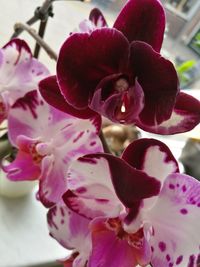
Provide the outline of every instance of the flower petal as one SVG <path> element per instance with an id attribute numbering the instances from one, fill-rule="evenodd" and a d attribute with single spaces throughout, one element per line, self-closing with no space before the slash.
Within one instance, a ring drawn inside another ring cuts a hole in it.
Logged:
<path id="1" fill-rule="evenodd" d="M 186 132 L 191 130 L 197 125 L 200 123 L 200 101 L 191 96 L 181 92 L 177 95 L 176 103 L 170 118 L 168 120 L 164 121 L 160 124 L 159 124 L 152 126 L 148 126 L 141 123 L 137 123 L 137 126 L 146 131 L 158 134 L 166 135 Z"/>
<path id="2" fill-rule="evenodd" d="M 142 171 L 136 169 L 132 167 L 128 164 L 122 159 L 115 157 L 111 155 L 104 154 L 103 156 L 108 162 L 112 179 L 116 194 L 121 201 L 126 207 L 131 208 L 140 201 L 145 198 L 149 198 L 158 194 L 160 190 L 160 182 L 156 179 L 148 175 Z"/>
<path id="3" fill-rule="evenodd" d="M 136 266 L 138 262 L 138 258 L 139 254 L 139 250 L 128 244 L 127 240 L 125 240 L 117 236 L 115 232 L 111 230 L 106 227 L 106 220 L 102 219 L 97 219 L 92 222 L 90 226 L 92 231 L 92 252 L 89 260 L 88 267 L 95 267 L 97 266 L 102 267 L 106 267 L 110 266 L 115 267 L 121 267 L 121 266 L 125 267 Z M 142 262 L 146 265 L 147 262 Z M 148 255 L 147 249 L 144 253 L 144 255 L 146 251 Z M 115 255 L 115 257 L 112 256 Z M 149 256 L 148 259 L 149 261 Z"/>
<path id="4" fill-rule="evenodd" d="M 142 138 L 133 142 L 127 147 L 121 157 L 133 167 L 139 170 L 143 171 L 148 175 L 158 180 L 161 184 L 161 188 L 167 176 L 171 174 L 179 171 L 178 163 L 167 146 L 163 143 L 157 140 L 153 139 Z M 153 196 L 155 197 L 148 198 L 143 201 L 144 207 L 148 209 L 154 205 L 156 201 L 158 196 Z M 134 221 L 126 227 L 130 229 L 135 228 L 135 221 Z"/>
<path id="5" fill-rule="evenodd" d="M 79 215 L 68 209 L 64 204 L 58 204 L 52 208 L 48 211 L 47 218 L 50 235 L 60 243 L 64 247 L 68 249 L 75 249 L 79 254 L 79 260 L 81 257 L 82 263 L 87 261 L 91 246 L 91 242 L 89 230 L 88 226 L 90 221 L 87 219 Z M 84 266 L 83 264 L 79 266 Z"/>
<path id="6" fill-rule="evenodd" d="M 86 197 L 82 197 L 81 194 L 75 194 L 71 191 L 69 190 L 63 195 L 63 199 L 66 205 L 72 210 L 82 216 L 89 219 L 93 219 L 97 217 L 107 216 L 114 217 L 118 216 L 121 210 L 122 210 L 122 206 L 119 202 L 117 199 L 117 201 L 113 201 L 110 196 L 110 199 L 99 199 L 97 195 L 95 199 L 95 193 L 96 191 L 100 192 L 104 192 L 104 193 L 108 191 L 105 187 L 97 185 L 98 186 L 91 186 L 89 190 L 93 190 L 94 192 L 94 196 Z"/>
<path id="7" fill-rule="evenodd" d="M 160 123 L 170 118 L 175 102 L 177 94 L 179 90 L 178 85 L 178 79 L 176 71 L 172 63 L 164 58 L 158 53 L 153 50 L 151 46 L 150 46 L 145 43 L 137 41 L 132 43 L 131 46 L 130 65 L 132 69 L 134 74 L 142 88 L 144 92 L 145 98 L 145 104 L 144 108 L 140 114 L 139 118 L 141 122 L 145 125 L 152 126 Z"/>
<path id="8" fill-rule="evenodd" d="M 47 131 L 46 127 L 49 121 L 48 118 L 50 112 L 49 108 L 39 96 L 36 90 L 27 93 L 23 98 L 18 99 L 18 100 L 9 111 L 8 124 L 9 134 L 9 138 L 12 144 L 16 146 L 16 141 L 18 136 L 22 135 L 26 136 L 30 138 L 37 138 L 41 136 L 41 132 Z"/>
<path id="9" fill-rule="evenodd" d="M 98 114 L 95 112 L 88 108 L 84 109 L 76 109 L 69 105 L 61 93 L 58 85 L 57 82 L 56 76 L 51 76 L 39 82 L 39 86 L 40 92 L 43 97 L 47 102 L 47 103 L 61 111 L 69 114 L 76 117 L 84 119 L 90 118 Z"/>
<path id="10" fill-rule="evenodd" d="M 32 157 L 30 154 L 19 150 L 15 159 L 15 160 L 8 165 L 6 165 L 2 166 L 3 170 L 7 173 L 7 176 L 10 180 L 15 181 L 35 180 L 38 179 L 39 176 L 41 171 L 40 172 L 40 168 L 38 165 L 34 164 Z"/>
<path id="11" fill-rule="evenodd" d="M 92 9 L 89 16 L 89 20 L 93 22 L 94 25 L 98 28 L 106 27 L 108 26 L 105 18 L 101 11 L 97 8 L 93 8 L 95 9 Z"/>
<path id="12" fill-rule="evenodd" d="M 166 145 L 160 141 L 153 139 L 142 138 L 131 143 L 125 150 L 122 155 L 122 158 L 133 167 L 139 170 L 143 171 L 150 176 L 154 177 L 158 180 L 163 184 L 164 181 L 168 175 L 179 171 L 178 164 L 172 153 Z"/>
<path id="13" fill-rule="evenodd" d="M 160 187 L 160 182 L 140 171 L 134 169 L 123 160 L 108 154 L 99 154 L 87 155 L 72 163 L 69 169 L 68 176 L 68 188 L 73 191 L 76 196 L 80 197 L 81 199 L 73 198 L 69 201 L 71 206 L 75 207 L 76 211 L 80 212 L 80 207 L 87 206 L 84 210 L 89 210 L 90 213 L 93 209 L 93 214 L 99 213 L 106 214 L 117 214 L 122 207 L 120 201 L 127 207 L 131 208 L 144 198 L 146 198 L 158 194 Z M 102 211 L 102 205 L 107 205 L 103 212 Z M 76 206 L 78 201 L 80 201 L 80 205 Z M 115 191 L 119 199 L 116 198 Z M 96 205 L 94 205 L 94 200 L 96 201 Z M 92 217 L 92 215 L 87 215 L 88 217 Z M 96 209 L 98 205 L 99 209 Z"/>
<path id="14" fill-rule="evenodd" d="M 159 52 L 161 48 L 162 44 L 165 27 L 165 15 L 164 10 L 160 2 L 156 0 L 129 0 L 122 10 L 114 23 L 114 27 L 119 30 L 127 37 L 130 42 L 138 40 L 143 41 L 147 43 L 152 46 L 155 50 Z"/>
<path id="15" fill-rule="evenodd" d="M 93 93 L 100 80 L 106 76 L 119 73 L 127 61 L 129 46 L 127 39 L 118 31 L 114 29 L 102 28 L 94 31 L 90 34 L 73 34 L 66 40 L 61 49 L 60 52 L 57 65 L 57 72 L 58 82 L 61 91 L 68 103 L 79 109 L 83 109 L 87 108 L 90 95 Z"/>
<path id="16" fill-rule="evenodd" d="M 68 188 L 74 193 L 69 193 L 69 192 L 64 195 L 64 200 L 67 205 L 73 210 L 89 218 L 93 218 L 101 215 L 112 214 L 113 216 L 117 216 L 122 208 L 122 206 L 120 202 L 116 196 L 112 183 L 109 167 L 107 160 L 97 154 L 92 155 L 87 155 L 78 159 L 71 164 L 68 173 L 67 181 L 68 183 Z"/>
<path id="17" fill-rule="evenodd" d="M 151 243 L 153 254 L 152 265 L 156 267 L 177 266 L 183 267 L 188 266 L 196 266 L 200 256 L 200 230 L 199 226 L 200 214 L 200 183 L 193 178 L 182 174 L 171 174 L 165 182 L 156 204 L 146 217 L 147 222 L 151 224 L 153 228 L 153 235 L 151 238 Z"/>
<path id="18" fill-rule="evenodd" d="M 38 88 L 38 82 L 49 74 L 49 72 L 45 66 L 35 59 L 32 56 L 30 49 L 26 43 L 22 40 L 18 39 L 13 39 L 9 43 L 5 45 L 1 51 L 2 57 L 0 68 L 1 78 L 1 85 L 2 83 L 1 89 L 4 98 L 10 106 L 14 104 L 17 99 L 24 96 L 27 92 Z"/>
<path id="19" fill-rule="evenodd" d="M 45 206 L 49 207 L 56 203 L 60 201 L 62 196 L 67 189 L 68 185 L 66 178 L 67 172 L 70 165 L 72 161 L 78 158 L 83 155 L 93 152 L 94 153 L 103 151 L 102 145 L 98 136 L 94 132 L 96 127 L 88 120 L 81 120 L 72 118 L 71 125 L 61 132 L 58 136 L 62 141 L 60 145 L 55 146 L 53 155 L 50 157 L 46 157 L 42 162 L 40 181 L 40 186 L 39 193 L 40 199 Z"/>

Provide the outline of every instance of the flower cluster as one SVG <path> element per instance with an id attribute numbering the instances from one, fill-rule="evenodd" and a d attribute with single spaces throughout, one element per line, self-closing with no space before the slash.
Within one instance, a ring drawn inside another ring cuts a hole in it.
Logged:
<path id="1" fill-rule="evenodd" d="M 103 145 L 99 136 L 101 128 L 101 115 L 116 123 L 133 124 L 148 132 L 163 134 L 171 134 L 188 131 L 196 126 L 200 121 L 200 101 L 180 91 L 176 70 L 170 61 L 161 56 L 160 52 L 165 26 L 165 13 L 159 0 L 128 0 L 111 29 L 109 28 L 103 15 L 98 9 L 93 9 L 88 19 L 80 23 L 79 30 L 71 33 L 61 48 L 57 64 L 57 75 L 47 77 L 49 71 L 32 56 L 29 48 L 25 42 L 19 39 L 14 39 L 1 49 L 0 78 L 1 85 L 0 120 L 8 119 L 8 138 L 17 152 L 14 159 L 10 161 L 2 160 L 2 167 L 11 181 L 32 180 L 39 180 L 38 198 L 48 210 L 47 218 L 50 235 L 67 249 L 72 250 L 71 256 L 61 261 L 65 267 L 123 267 L 146 266 L 150 264 L 154 267 L 197 267 L 200 263 L 200 183 L 192 177 L 180 173 L 177 161 L 164 143 L 154 139 L 140 139 L 130 144 L 124 151 L 120 158 L 108 153 L 104 153 Z"/>

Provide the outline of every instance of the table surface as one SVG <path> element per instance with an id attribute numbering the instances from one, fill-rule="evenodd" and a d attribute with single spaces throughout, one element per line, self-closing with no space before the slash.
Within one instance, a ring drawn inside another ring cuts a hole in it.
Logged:
<path id="1" fill-rule="evenodd" d="M 39 266 L 46 263 L 55 262 L 56 259 L 60 259 L 65 257 L 70 253 L 63 248 L 53 239 L 49 235 L 46 220 L 46 214 L 47 210 L 43 207 L 41 203 L 36 200 L 35 195 L 35 191 L 28 195 L 29 196 L 13 199 L 0 197 L 0 258 L 0 267 L 17 267 L 38 265 Z"/>

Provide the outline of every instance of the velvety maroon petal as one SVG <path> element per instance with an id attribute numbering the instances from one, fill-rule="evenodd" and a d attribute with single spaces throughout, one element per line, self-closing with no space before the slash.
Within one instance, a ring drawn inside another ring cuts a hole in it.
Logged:
<path id="1" fill-rule="evenodd" d="M 117 196 L 126 207 L 131 208 L 137 202 L 145 198 L 149 198 L 158 194 L 160 190 L 160 182 L 154 178 L 141 171 L 137 170 L 133 168 L 122 159 L 106 154 L 101 154 L 101 156 L 107 159 L 109 166 L 111 174 L 112 180 Z"/>
<path id="2" fill-rule="evenodd" d="M 92 9 L 89 16 L 89 20 L 92 21 L 95 26 L 99 28 L 103 27 L 107 27 L 107 23 L 105 18 L 101 11 L 97 8 L 93 8 L 95 9 Z"/>
<path id="3" fill-rule="evenodd" d="M 96 115 L 98 114 L 90 109 L 91 108 L 79 109 L 74 108 L 70 105 L 69 105 L 61 93 L 58 85 L 57 82 L 56 76 L 52 76 L 42 80 L 39 84 L 39 89 L 41 94 L 48 104 L 64 112 L 76 117 L 84 119 L 90 118 Z"/>
<path id="4" fill-rule="evenodd" d="M 58 83 L 62 93 L 68 102 L 75 107 L 82 108 L 87 108 L 90 96 L 94 91 L 98 83 L 106 76 L 121 72 L 124 64 L 127 62 L 129 47 L 128 40 L 124 37 L 122 33 L 114 29 L 102 28 L 94 31 L 90 34 L 85 33 L 72 35 L 66 40 L 61 49 L 60 52 L 57 65 L 57 71 Z"/>
<path id="5" fill-rule="evenodd" d="M 186 132 L 191 130 L 197 125 L 200 123 L 200 101 L 191 96 L 181 92 L 177 97 L 177 100 L 174 108 L 170 118 L 162 123 L 157 125 L 149 126 L 145 125 L 140 122 L 136 122 L 137 126 L 146 131 L 159 134 L 166 135 L 180 133 Z"/>
<path id="6" fill-rule="evenodd" d="M 145 105 L 140 115 L 140 120 L 144 125 L 151 126 L 162 122 L 170 118 L 176 98 L 176 96 L 179 90 L 178 84 L 178 80 L 176 71 L 172 63 L 164 58 L 158 53 L 153 50 L 152 47 L 142 42 L 132 42 L 131 47 L 130 66 L 132 69 L 134 74 L 142 88 L 144 92 L 145 98 Z"/>
<path id="7" fill-rule="evenodd" d="M 164 10 L 160 2 L 156 0 L 129 0 L 122 10 L 115 22 L 114 27 L 119 30 L 127 37 L 130 42 L 137 40 L 143 41 L 151 45 L 155 50 L 159 52 L 161 48 L 162 44 L 165 27 L 165 15 Z"/>

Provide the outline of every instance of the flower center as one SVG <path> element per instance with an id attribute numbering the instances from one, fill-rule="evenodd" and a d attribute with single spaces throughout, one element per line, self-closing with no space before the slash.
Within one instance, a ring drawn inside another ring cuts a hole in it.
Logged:
<path id="1" fill-rule="evenodd" d="M 119 92 L 123 92 L 125 91 L 129 88 L 129 84 L 127 80 L 123 78 L 121 78 L 115 82 L 115 87 L 114 85 L 115 89 L 116 90 Z"/>
<path id="2" fill-rule="evenodd" d="M 133 233 L 128 233 L 123 229 L 121 220 L 118 218 L 111 218 L 107 220 L 106 223 L 107 228 L 115 232 L 116 235 L 118 239 L 125 240 L 126 240 L 129 245 L 138 249 L 140 249 L 143 245 L 143 241 L 144 237 L 143 228 L 140 228 L 137 232 Z"/>
<path id="3" fill-rule="evenodd" d="M 35 142 L 37 143 L 32 143 L 29 147 L 29 151 L 35 164 L 38 165 L 40 165 L 43 158 L 48 155 L 50 154 L 50 148 L 48 144 L 39 142 Z"/>

